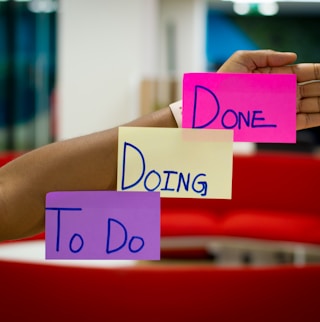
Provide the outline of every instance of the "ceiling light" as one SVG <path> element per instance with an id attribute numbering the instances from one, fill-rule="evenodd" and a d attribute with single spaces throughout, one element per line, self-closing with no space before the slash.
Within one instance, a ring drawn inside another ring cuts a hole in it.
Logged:
<path id="1" fill-rule="evenodd" d="M 241 15 L 245 15 L 249 14 L 250 10 L 250 5 L 249 3 L 239 2 L 235 2 L 233 5 L 233 9 L 236 14 Z"/>
<path id="2" fill-rule="evenodd" d="M 275 15 L 277 14 L 279 10 L 279 6 L 278 3 L 274 2 L 265 2 L 258 4 L 258 9 L 259 13 L 266 16 L 270 16 Z"/>

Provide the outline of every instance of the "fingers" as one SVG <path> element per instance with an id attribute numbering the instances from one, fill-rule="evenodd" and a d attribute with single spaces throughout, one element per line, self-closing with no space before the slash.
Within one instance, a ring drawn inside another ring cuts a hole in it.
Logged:
<path id="1" fill-rule="evenodd" d="M 297 89 L 298 87 L 297 114 L 297 130 L 305 129 L 320 126 L 320 81 L 313 81 L 309 82 L 299 83 Z M 314 77 L 317 76 L 313 73 Z M 308 71 L 311 73 L 311 70 Z"/>
<path id="2" fill-rule="evenodd" d="M 301 83 L 301 81 L 298 85 L 298 97 L 300 98 L 315 97 L 320 96 L 320 80 L 318 81 L 314 81 Z"/>
<path id="3" fill-rule="evenodd" d="M 247 73 L 249 72 L 253 72 L 260 68 L 265 68 L 269 69 L 273 67 L 277 67 L 286 65 L 291 64 L 295 61 L 297 57 L 295 53 L 287 52 L 278 52 L 270 50 L 257 50 L 255 51 L 238 51 L 233 54 L 222 66 L 219 70 L 219 72 L 243 72 Z M 263 72 L 269 73 L 268 70 Z"/>
<path id="4" fill-rule="evenodd" d="M 307 98 L 299 100 L 298 101 L 297 109 L 297 113 L 319 113 L 320 111 L 320 101 L 319 97 L 314 97 L 310 98 Z"/>
<path id="5" fill-rule="evenodd" d="M 296 60 L 297 56 L 295 53 L 289 52 L 279 52 L 271 50 L 257 50 L 255 51 L 236 51 L 221 67 L 218 72 L 242 72 L 246 73 L 254 72 L 259 73 L 296 74 L 298 83 L 311 81 L 314 80 L 320 80 L 320 63 L 304 63 L 292 65 L 292 63 Z"/>
<path id="6" fill-rule="evenodd" d="M 291 64 L 296 60 L 297 56 L 295 53 L 289 52 L 281 52 L 270 50 L 258 50 L 254 51 L 239 51 L 234 54 L 240 60 L 244 61 L 249 70 L 252 71 L 258 68 L 269 67 L 277 67 L 286 65 Z"/>
<path id="7" fill-rule="evenodd" d="M 320 111 L 320 81 L 314 81 L 312 82 L 304 83 L 304 85 L 298 84 L 297 91 L 297 113 L 319 113 Z"/>
<path id="8" fill-rule="evenodd" d="M 297 115 L 297 122 L 296 129 L 299 130 L 315 127 L 320 126 L 320 113 L 310 113 L 312 114 L 304 113 L 300 113 L 298 114 Z"/>
<path id="9" fill-rule="evenodd" d="M 282 66 L 286 65 L 291 64 L 297 59 L 297 55 L 295 53 L 289 52 L 279 52 L 268 50 L 266 51 L 265 51 L 261 57 L 261 58 L 256 61 L 257 65 L 257 67 L 261 67 L 268 66 L 273 67 Z"/>
<path id="10" fill-rule="evenodd" d="M 287 74 L 296 74 L 298 86 L 297 89 L 297 130 L 305 129 L 320 126 L 320 63 L 313 63 L 293 64 L 297 57 L 295 53 L 289 52 L 278 52 L 270 50 L 259 50 L 255 51 L 237 51 L 222 65 L 218 72 L 251 73 L 264 73 Z"/>
<path id="11" fill-rule="evenodd" d="M 297 76 L 297 79 L 298 83 L 307 82 L 316 80 L 320 80 L 320 63 L 301 63 L 303 64 L 298 64 L 291 66 L 293 71 Z"/>
<path id="12" fill-rule="evenodd" d="M 259 73 L 282 74 L 296 74 L 298 85 L 305 86 L 311 83 L 320 81 L 320 63 L 305 63 L 301 64 L 281 66 L 277 67 L 278 66 L 273 66 L 257 68 L 254 72 Z M 316 85 L 312 85 L 311 89 L 316 89 Z M 320 91 L 318 90 L 318 91 L 320 95 Z"/>

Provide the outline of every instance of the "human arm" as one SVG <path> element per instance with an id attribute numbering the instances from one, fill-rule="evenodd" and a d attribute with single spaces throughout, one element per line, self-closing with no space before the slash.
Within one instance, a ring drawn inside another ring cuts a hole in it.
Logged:
<path id="1" fill-rule="evenodd" d="M 27 153 L 0 168 L 0 240 L 18 239 L 34 235 L 44 230 L 44 217 L 45 197 L 47 192 L 54 191 L 83 190 L 115 190 L 117 173 L 117 152 L 118 128 L 113 128 L 107 130 L 47 145 Z M 125 125 L 127 126 L 176 127 L 175 121 L 169 108 L 163 109 L 142 117 Z"/>
<path id="2" fill-rule="evenodd" d="M 54 143 L 29 152 L 6 165 L 0 169 L 0 240 L 15 239 L 31 236 L 44 230 L 45 197 L 47 192 L 53 191 L 82 190 L 115 190 L 117 173 L 117 151 L 118 129 L 115 128 L 64 141 Z M 263 51 L 240 51 L 231 56 L 219 70 L 219 72 L 226 72 L 295 73 L 299 82 L 319 80 L 319 64 L 303 64 L 291 65 L 296 59 L 296 55 L 292 53 L 283 53 L 261 50 Z M 320 125 L 319 103 L 320 91 L 320 82 L 302 85 L 298 85 L 297 106 L 297 129 L 301 129 Z M 169 107 L 167 107 L 126 124 L 127 126 L 156 127 L 177 127 Z"/>

